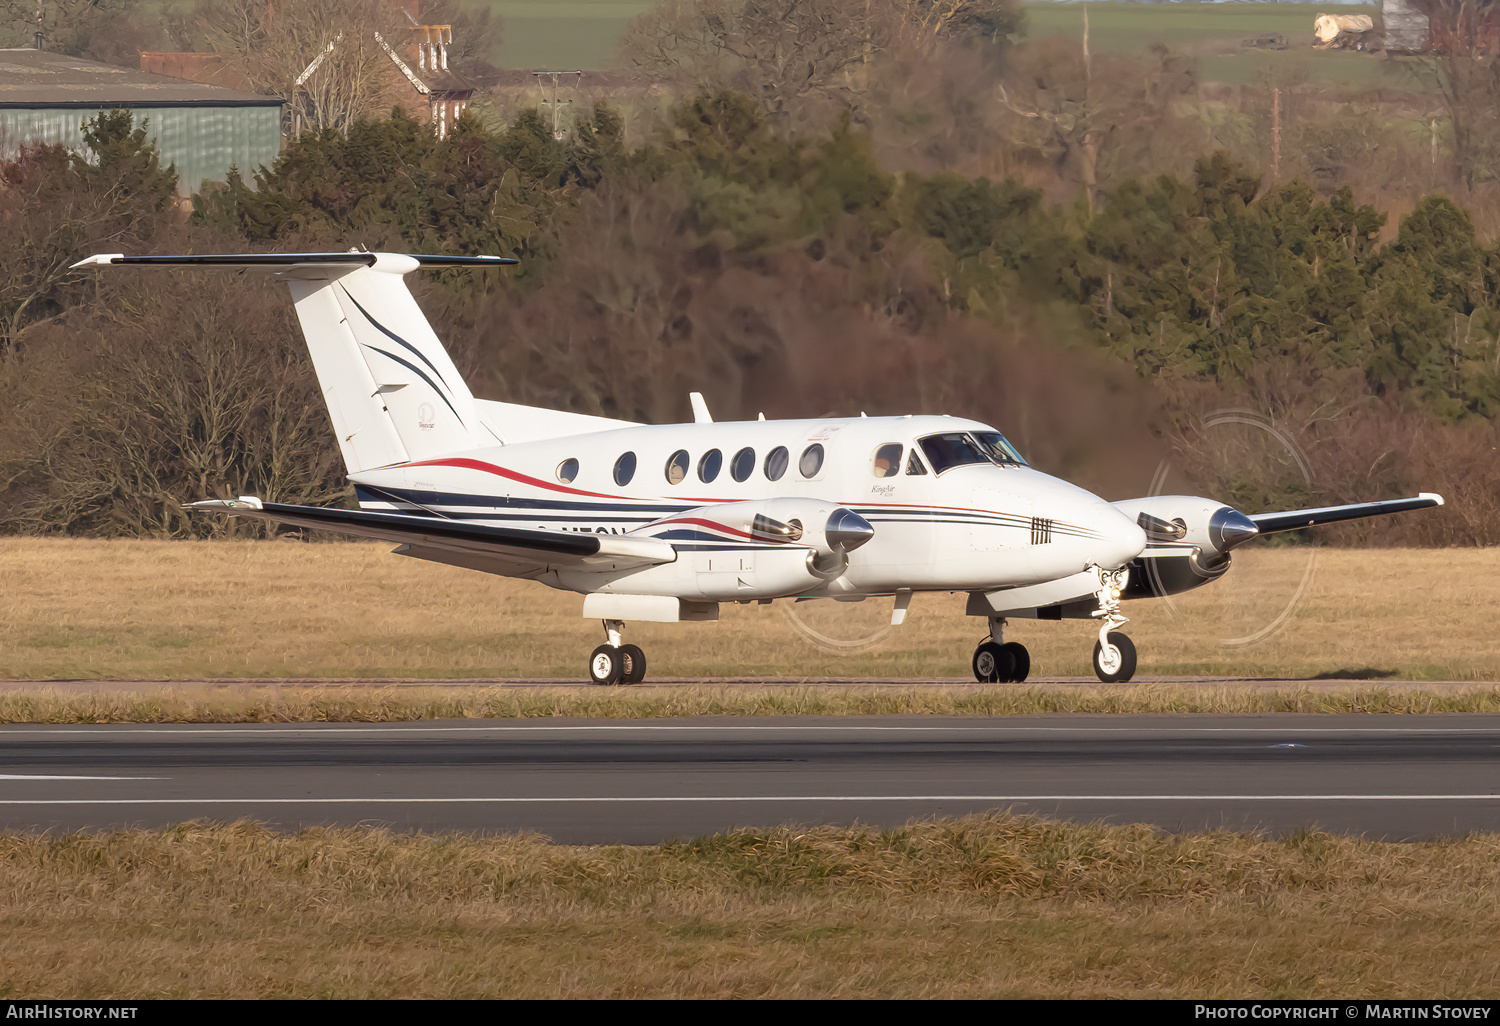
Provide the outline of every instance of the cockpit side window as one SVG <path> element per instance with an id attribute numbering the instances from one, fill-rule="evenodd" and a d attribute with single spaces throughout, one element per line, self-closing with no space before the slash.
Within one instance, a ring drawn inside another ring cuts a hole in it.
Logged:
<path id="1" fill-rule="evenodd" d="M 929 436 L 920 440 L 920 445 L 935 473 L 940 474 L 956 467 L 974 464 L 987 464 L 992 461 L 987 453 L 973 437 L 963 431 Z"/>
<path id="2" fill-rule="evenodd" d="M 911 476 L 926 476 L 927 470 L 920 458 L 917 447 L 914 446 L 911 451 L 907 462 L 906 475 Z"/>
<path id="3" fill-rule="evenodd" d="M 872 457 L 871 469 L 874 476 L 878 478 L 892 477 L 900 474 L 903 447 L 902 443 L 889 443 L 879 446 Z"/>

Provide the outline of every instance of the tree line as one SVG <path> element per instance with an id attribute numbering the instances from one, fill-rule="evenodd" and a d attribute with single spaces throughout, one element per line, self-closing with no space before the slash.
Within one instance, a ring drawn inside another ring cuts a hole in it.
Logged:
<path id="1" fill-rule="evenodd" d="M 445 272 L 412 284 L 480 396 L 648 421 L 685 419 L 688 391 L 705 391 L 718 418 L 948 412 L 996 423 L 1036 465 L 1115 497 L 1144 494 L 1164 463 L 1192 473 L 1196 487 L 1253 509 L 1443 491 L 1451 503 L 1433 515 L 1338 528 L 1331 536 L 1356 543 L 1487 544 L 1500 540 L 1500 249 L 1454 186 L 1393 201 L 1390 181 L 1367 189 L 1320 171 L 1333 149 L 1302 147 L 1275 179 L 1237 144 L 1166 154 L 1157 142 L 1182 126 L 1192 71 L 1167 53 L 1130 66 L 1020 42 L 1013 8 L 998 3 L 886 5 L 890 19 L 851 34 L 827 16 L 835 57 L 807 63 L 812 30 L 786 38 L 760 5 L 722 3 L 738 19 L 700 20 L 694 60 L 655 66 L 678 77 L 681 95 L 652 116 L 602 103 L 579 110 L 564 138 L 533 108 L 506 118 L 464 116 L 445 142 L 400 110 L 299 136 L 273 165 L 204 185 L 186 217 L 171 204 L 176 177 L 127 113 L 104 113 L 90 123 L 91 161 L 46 146 L 24 147 L 0 164 L 0 218 L 12 244 L 0 251 L 0 526 L 9 531 L 182 536 L 247 528 L 182 516 L 181 501 L 254 492 L 286 501 L 335 502 L 350 495 L 290 306 L 279 287 L 184 274 L 81 276 L 68 266 L 87 253 L 383 248 L 519 256 L 514 273 Z M 1229 457 L 1204 434 L 1205 417 L 1229 406 L 1261 411 L 1303 452 L 1311 477 L 1294 480 L 1292 460 Z M 999 76 L 1006 87 L 973 116 L 1010 144 L 1004 160 L 991 160 L 941 84 L 968 74 Z M 791 46 L 810 71 L 800 92 L 771 76 Z M 807 16 L 845 9 L 830 1 L 798 7 Z M 668 38 L 659 21 L 641 23 L 649 40 Z M 910 75 L 907 94 L 895 95 L 896 68 Z"/>

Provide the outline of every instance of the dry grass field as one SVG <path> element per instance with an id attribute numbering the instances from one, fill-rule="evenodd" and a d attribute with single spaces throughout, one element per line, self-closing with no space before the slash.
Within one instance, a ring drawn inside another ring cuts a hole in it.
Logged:
<path id="1" fill-rule="evenodd" d="M 1363 842 L 1313 833 L 1274 842 L 1241 835 L 1163 836 L 1147 828 L 1073 826 L 994 815 L 880 831 L 832 829 L 744 831 L 656 847 L 567 847 L 531 838 L 420 837 L 372 830 L 313 830 L 287 837 L 247 824 L 57 837 L 0 835 L 0 999 L 53 998 L 995 998 L 1494 998 L 1500 983 L 1492 942 L 1500 927 L 1500 845 L 1494 836 L 1404 845 Z"/>
<path id="2" fill-rule="evenodd" d="M 880 830 L 827 828 L 742 831 L 660 846 L 571 847 L 532 837 L 423 836 L 363 828 L 280 834 L 256 825 L 191 823 L 163 831 L 0 837 L 0 999 L 837 997 L 1494 998 L 1500 978 L 1489 940 L 1500 933 L 1500 841 L 1493 835 L 1394 845 L 1312 833 L 1279 840 L 1232 834 L 1164 835 L 1149 828 L 1060 824 L 998 815 Z M 356 544 L 107 542 L 7 539 L 0 543 L 0 677 L 161 680 L 228 677 L 576 678 L 599 627 L 578 617 L 577 596 L 389 556 L 383 546 Z M 1496 552 L 1267 549 L 1249 553 L 1227 580 L 1187 601 L 1129 606 L 1147 672 L 1302 677 L 1354 672 L 1376 688 L 1353 707 L 1397 711 L 1379 683 L 1388 677 L 1494 681 L 1498 665 L 1487 636 L 1500 585 Z M 407 698 L 387 689 L 334 689 L 298 701 L 256 688 L 229 717 L 316 719 L 428 716 L 840 711 L 1014 712 L 1072 708 L 1173 709 L 1185 687 L 1150 684 L 1044 693 L 1025 687 L 912 687 L 861 695 L 833 689 L 765 689 L 747 706 L 720 687 L 604 689 L 502 691 L 476 684 Z M 921 596 L 904 627 L 884 632 L 886 603 L 801 605 L 802 626 L 853 646 L 811 645 L 780 607 L 726 607 L 723 623 L 632 627 L 661 677 L 868 676 L 964 679 L 977 625 L 961 616 L 961 596 Z M 30 720 L 36 707 L 75 720 L 184 718 L 158 694 L 82 690 L 60 714 L 56 696 L 0 693 L 0 721 Z M 1045 674 L 1086 674 L 1087 624 L 1016 624 Z M 1316 695 L 1270 698 L 1275 708 L 1319 708 Z M 1241 707 L 1210 685 L 1197 708 Z"/>
<path id="3" fill-rule="evenodd" d="M 188 680 L 206 678 L 583 678 L 585 657 L 603 638 L 599 623 L 580 618 L 580 598 L 534 585 L 392 556 L 385 545 L 348 543 L 99 541 L 10 538 L 0 541 L 0 679 Z M 1493 641 L 1493 614 L 1500 605 L 1500 550 L 1362 550 L 1264 547 L 1236 553 L 1234 569 L 1221 581 L 1175 600 L 1127 603 L 1128 631 L 1141 653 L 1139 676 L 1192 674 L 1301 680 L 1340 675 L 1367 679 L 1489 681 L 1500 679 L 1500 652 Z M 889 628 L 889 600 L 724 606 L 719 624 L 630 624 L 627 637 L 646 650 L 652 679 L 871 677 L 969 680 L 969 659 L 983 626 L 962 615 L 963 595 L 917 595 L 903 627 Z M 1091 623 L 1014 621 L 1008 635 L 1032 649 L 1034 677 L 1090 676 Z"/>

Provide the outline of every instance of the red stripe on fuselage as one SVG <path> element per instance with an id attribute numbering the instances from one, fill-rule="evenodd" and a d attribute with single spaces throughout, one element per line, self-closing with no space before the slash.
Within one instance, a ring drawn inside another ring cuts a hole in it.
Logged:
<path id="1" fill-rule="evenodd" d="M 650 502 L 654 503 L 678 501 L 712 505 L 751 500 L 694 497 L 663 495 L 637 498 L 583 490 L 552 483 L 473 458 L 455 457 L 408 463 L 392 470 L 431 466 L 447 466 L 480 471 L 542 489 L 577 496 L 625 502 Z M 997 510 L 968 507 L 870 501 L 859 501 L 851 503 L 838 503 L 843 506 L 858 506 L 894 509 L 909 509 L 936 513 L 945 511 L 983 513 L 992 515 L 1021 517 L 1021 514 L 1007 514 Z"/>
<path id="2" fill-rule="evenodd" d="M 648 527 L 660 527 L 672 524 L 690 524 L 716 530 L 741 538 L 752 540 L 756 540 L 754 535 L 709 520 L 698 518 L 676 518 L 654 522 Z"/>
<path id="3" fill-rule="evenodd" d="M 731 500 L 664 496 L 656 497 L 634 498 L 615 494 L 599 493 L 555 484 L 476 459 L 457 457 L 415 462 L 402 465 L 399 469 L 430 466 L 448 466 L 480 471 L 516 481 L 541 489 L 578 496 L 628 502 L 642 502 L 683 501 L 704 504 L 720 504 Z"/>

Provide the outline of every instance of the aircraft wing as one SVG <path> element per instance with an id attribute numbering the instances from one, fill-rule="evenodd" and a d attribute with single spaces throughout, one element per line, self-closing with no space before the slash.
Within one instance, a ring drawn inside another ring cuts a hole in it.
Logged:
<path id="1" fill-rule="evenodd" d="M 1260 535 L 1277 533 L 1348 520 L 1444 505 L 1443 496 L 1433 493 L 1421 493 L 1416 498 L 1378 501 L 1284 512 L 1252 514 L 1248 517 L 1256 526 Z"/>
<path id="2" fill-rule="evenodd" d="M 652 538 L 489 526 L 438 517 L 270 503 L 247 496 L 236 500 L 208 500 L 187 504 L 185 508 L 269 521 L 401 544 L 403 554 L 510 576 L 527 576 L 555 566 L 587 571 L 623 570 L 676 561 L 677 552 L 670 543 Z"/>

